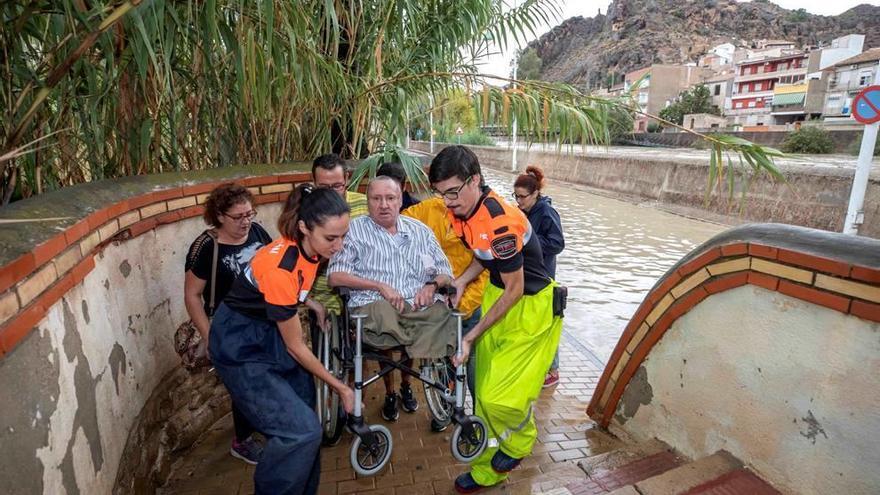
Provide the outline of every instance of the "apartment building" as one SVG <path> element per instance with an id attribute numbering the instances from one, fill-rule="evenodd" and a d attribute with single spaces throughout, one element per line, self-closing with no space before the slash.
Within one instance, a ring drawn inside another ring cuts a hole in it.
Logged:
<path id="1" fill-rule="evenodd" d="M 807 76 L 809 55 L 798 51 L 771 58 L 745 60 L 736 65 L 730 109 L 725 112 L 732 124 L 743 126 L 761 126 L 774 124 L 772 112 L 776 85 L 802 85 Z M 791 106 L 796 97 L 785 97 L 779 106 Z"/>
<path id="2" fill-rule="evenodd" d="M 689 87 L 703 81 L 712 75 L 714 71 L 710 69 L 693 65 L 677 65 L 656 64 L 629 73 L 625 75 L 624 90 L 634 92 L 637 104 L 643 112 L 656 115 L 664 108 L 673 102 L 680 93 Z M 649 119 L 643 116 L 636 116 L 634 123 L 634 132 L 646 132 Z M 632 87 L 639 81 L 638 88 Z"/>
<path id="3" fill-rule="evenodd" d="M 815 48 L 811 51 L 811 55 L 808 66 L 808 79 L 813 78 L 819 79 L 822 71 L 842 61 L 863 53 L 865 36 L 860 34 L 851 34 L 832 40 L 829 45 Z"/>
<path id="4" fill-rule="evenodd" d="M 880 83 L 875 80 L 876 73 L 880 59 L 880 48 L 872 48 L 860 54 L 841 61 L 825 70 L 827 82 L 823 112 L 827 122 L 832 124 L 851 120 L 852 100 L 863 89 L 868 86 Z"/>
<path id="5" fill-rule="evenodd" d="M 700 82 L 708 88 L 711 96 L 711 104 L 723 112 L 731 108 L 731 98 L 733 90 L 733 84 L 735 76 L 733 70 L 724 70 Z"/>

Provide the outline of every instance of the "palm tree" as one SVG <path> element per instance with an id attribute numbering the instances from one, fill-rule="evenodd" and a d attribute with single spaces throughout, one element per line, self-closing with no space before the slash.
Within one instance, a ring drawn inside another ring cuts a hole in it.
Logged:
<path id="1" fill-rule="evenodd" d="M 553 130 L 569 140 L 607 142 L 609 108 L 622 103 L 589 97 L 568 86 L 536 82 L 519 82 L 480 73 L 474 62 L 491 48 L 490 40 L 523 39 L 539 21 L 546 22 L 558 14 L 557 0 L 524 0 L 514 9 L 497 0 L 185 0 L 11 0 L 0 3 L 3 29 L 0 33 L 0 134 L 0 198 L 3 202 L 76 183 L 126 175 L 216 167 L 231 164 L 301 161 L 333 149 L 352 159 L 378 152 L 396 153 L 405 142 L 407 106 L 430 94 L 444 94 L 454 89 L 470 94 L 483 119 L 509 124 L 514 113 L 527 135 L 537 138 Z M 720 167 L 722 150 L 752 157 L 758 169 L 775 171 L 767 157 L 774 153 L 744 141 L 726 141 L 716 137 L 713 142 L 712 166 Z M 403 154 L 404 163 L 417 183 L 421 170 L 414 159 Z M 380 158 L 366 163 L 367 172 Z"/>

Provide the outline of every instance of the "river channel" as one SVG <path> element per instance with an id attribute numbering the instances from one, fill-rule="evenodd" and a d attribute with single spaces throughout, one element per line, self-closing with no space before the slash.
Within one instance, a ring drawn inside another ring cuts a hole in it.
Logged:
<path id="1" fill-rule="evenodd" d="M 564 339 L 573 340 L 595 360 L 606 363 L 627 323 L 655 282 L 680 259 L 698 245 L 724 230 L 727 226 L 687 218 L 648 206 L 635 204 L 587 192 L 577 186 L 551 181 L 544 190 L 561 217 L 566 246 L 558 258 L 557 279 L 569 288 L 569 300 L 564 327 Z M 513 203 L 512 186 L 515 175 L 484 168 L 487 184 Z"/>

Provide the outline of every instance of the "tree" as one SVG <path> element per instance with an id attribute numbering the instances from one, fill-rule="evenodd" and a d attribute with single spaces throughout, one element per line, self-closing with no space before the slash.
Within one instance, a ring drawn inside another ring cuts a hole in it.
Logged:
<path id="1" fill-rule="evenodd" d="M 521 42 L 537 22 L 558 17 L 558 0 L 525 0 L 512 9 L 494 0 L 463 0 L 459 2 L 392 0 L 380 3 L 272 0 L 245 2 L 234 0 L 117 0 L 111 3 L 76 0 L 12 0 L 0 3 L 0 15 L 6 26 L 0 33 L 0 135 L 0 203 L 76 183 L 119 176 L 250 163 L 269 163 L 307 160 L 333 149 L 352 159 L 377 152 L 402 155 L 411 106 L 433 94 L 435 103 L 454 89 L 470 97 L 480 121 L 510 125 L 515 115 L 520 131 L 531 140 L 557 133 L 562 140 L 609 143 L 609 112 L 620 103 L 586 95 L 572 86 L 481 74 L 473 61 L 488 53 L 493 39 L 497 48 L 506 49 L 508 36 Z M 718 149 L 764 153 L 749 142 L 735 145 L 707 136 Z M 417 185 L 425 175 L 416 158 L 406 155 L 401 160 Z M 762 169 L 772 170 L 772 162 L 760 161 Z M 377 159 L 366 163 L 371 171 Z"/>
<path id="2" fill-rule="evenodd" d="M 711 104 L 711 93 L 707 86 L 701 84 L 689 89 L 681 92 L 676 101 L 669 106 L 660 111 L 659 117 L 682 126 L 684 116 L 690 114 L 695 114 L 706 113 L 716 115 L 720 115 L 719 108 Z"/>
<path id="3" fill-rule="evenodd" d="M 460 91 L 454 91 L 450 96 L 444 110 L 444 116 L 443 121 L 456 128 L 461 127 L 463 131 L 471 131 L 477 128 L 477 116 L 471 99 L 464 93 Z"/>
<path id="4" fill-rule="evenodd" d="M 809 19 L 810 15 L 804 8 L 799 8 L 790 12 L 786 17 L 788 21 L 797 23 L 800 22 L 804 22 Z"/>
<path id="5" fill-rule="evenodd" d="M 540 71 L 542 67 L 542 61 L 534 48 L 527 48 L 521 52 L 518 58 L 517 75 L 517 79 L 532 80 L 537 80 L 540 74 Z"/>
<path id="6" fill-rule="evenodd" d="M 792 153 L 827 154 L 832 152 L 834 148 L 834 144 L 829 132 L 817 126 L 802 126 L 801 128 L 788 134 L 784 140 L 782 148 L 785 152 Z"/>

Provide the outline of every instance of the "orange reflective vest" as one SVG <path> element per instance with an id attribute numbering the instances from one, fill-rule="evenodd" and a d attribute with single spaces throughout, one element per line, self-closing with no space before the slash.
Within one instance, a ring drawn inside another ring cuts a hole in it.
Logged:
<path id="1" fill-rule="evenodd" d="M 248 266 L 241 275 L 224 301 L 230 308 L 250 316 L 276 321 L 284 321 L 296 315 L 298 305 L 304 302 L 315 279 L 320 259 L 307 257 L 294 240 L 279 238 L 258 250 Z"/>
<path id="2" fill-rule="evenodd" d="M 491 283 L 503 289 L 500 273 L 508 273 L 523 269 L 525 278 L 525 294 L 535 294 L 550 283 L 550 278 L 545 269 L 539 241 L 533 233 L 531 225 L 523 212 L 518 208 L 507 203 L 491 189 L 486 188 L 471 216 L 465 219 L 460 219 L 448 212 L 448 217 L 455 233 L 473 252 L 476 259 L 489 270 Z"/>

